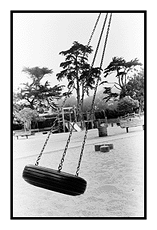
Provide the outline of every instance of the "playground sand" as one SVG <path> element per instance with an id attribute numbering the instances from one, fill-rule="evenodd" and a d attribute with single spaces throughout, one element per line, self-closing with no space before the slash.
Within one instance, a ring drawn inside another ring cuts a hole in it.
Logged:
<path id="1" fill-rule="evenodd" d="M 21 138 L 18 140 L 14 139 L 13 148 L 13 216 L 16 217 L 144 217 L 144 133 L 141 127 L 132 128 L 128 133 L 118 127 L 109 127 L 108 130 L 109 135 L 106 137 L 98 137 L 98 133 L 96 129 L 89 131 L 88 139 L 85 148 L 79 176 L 84 178 L 87 182 L 87 188 L 84 194 L 80 196 L 70 196 L 46 190 L 41 188 L 35 187 L 25 182 L 22 178 L 22 173 L 23 169 L 26 164 L 34 164 L 45 140 L 47 135 L 37 134 L 27 139 Z M 41 159 L 40 165 L 57 169 L 61 158 L 68 134 L 65 133 L 61 134 L 53 134 L 50 139 Z M 75 174 L 77 165 L 83 136 L 83 132 L 76 133 L 73 136 L 67 153 L 62 171 Z M 115 146 L 110 152 L 104 153 L 94 151 L 94 143 L 111 143 Z"/>

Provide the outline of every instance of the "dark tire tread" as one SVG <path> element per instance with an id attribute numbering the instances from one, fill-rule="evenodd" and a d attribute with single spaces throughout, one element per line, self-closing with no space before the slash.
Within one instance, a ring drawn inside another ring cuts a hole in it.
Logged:
<path id="1" fill-rule="evenodd" d="M 40 166 L 30 165 L 26 165 L 23 171 L 23 175 L 22 175 L 25 181 L 35 186 L 47 189 L 53 191 L 66 194 L 68 195 L 72 195 L 74 196 L 83 194 L 85 191 L 87 183 L 83 178 L 64 172 L 60 172 L 56 170 Z"/>

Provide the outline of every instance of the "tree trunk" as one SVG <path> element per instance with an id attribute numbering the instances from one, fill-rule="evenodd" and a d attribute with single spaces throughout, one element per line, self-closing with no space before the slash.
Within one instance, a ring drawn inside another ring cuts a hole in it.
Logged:
<path id="1" fill-rule="evenodd" d="M 30 130 L 31 128 L 31 121 L 30 120 L 26 120 L 25 122 L 24 120 L 24 130 L 25 132 Z"/>
<path id="2" fill-rule="evenodd" d="M 82 84 L 82 91 L 81 104 L 81 109 L 83 113 L 83 108 L 84 96 L 84 84 Z"/>
<path id="3" fill-rule="evenodd" d="M 34 109 L 34 104 L 33 106 L 34 100 L 34 98 L 30 103 L 30 107 L 33 111 Z"/>
<path id="4" fill-rule="evenodd" d="M 81 115 L 81 111 L 80 108 L 81 110 L 80 105 L 80 92 L 79 77 L 79 73 L 77 63 L 76 65 L 76 86 L 77 100 L 77 121 L 80 121 L 81 120 L 80 113 Z M 77 56 L 76 58 L 76 64 L 77 62 Z"/>
<path id="5" fill-rule="evenodd" d="M 81 113 L 80 108 L 80 90 L 79 83 L 77 80 L 77 87 L 76 91 L 77 95 L 77 121 L 81 120 L 80 119 L 80 111 Z"/>

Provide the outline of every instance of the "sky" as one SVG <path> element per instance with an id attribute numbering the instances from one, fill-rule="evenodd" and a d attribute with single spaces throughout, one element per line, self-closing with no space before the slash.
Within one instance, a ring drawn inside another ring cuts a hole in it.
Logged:
<path id="1" fill-rule="evenodd" d="M 87 44 L 99 13 L 97 12 L 91 13 L 77 13 L 53 12 L 51 13 L 14 13 L 13 16 L 13 89 L 16 90 L 20 85 L 20 84 L 28 81 L 27 74 L 22 72 L 23 67 L 46 67 L 53 70 L 53 74 L 44 78 L 44 81 L 49 80 L 52 86 L 56 84 L 66 84 L 66 81 L 58 82 L 55 75 L 63 69 L 58 66 L 64 61 L 64 56 L 58 54 L 60 52 L 69 49 L 75 40 L 85 45 Z M 144 13 L 113 13 L 108 41 L 103 64 L 103 68 L 107 67 L 112 60 L 113 57 L 123 57 L 127 62 L 137 57 L 143 65 L 144 61 Z M 100 20 L 90 44 L 94 50 L 97 44 L 103 21 L 106 15 L 104 11 L 101 15 Z M 101 58 L 101 53 L 103 45 L 102 41 L 96 60 L 95 66 L 99 66 Z M 93 55 L 90 55 L 89 61 L 92 62 Z"/>

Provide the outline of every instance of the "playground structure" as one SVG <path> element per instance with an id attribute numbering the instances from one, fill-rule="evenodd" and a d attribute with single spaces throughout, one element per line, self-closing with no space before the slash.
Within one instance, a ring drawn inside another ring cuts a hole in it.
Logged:
<path id="1" fill-rule="evenodd" d="M 91 129 L 100 127 L 101 124 L 107 123 L 107 119 L 105 116 L 101 119 L 97 119 L 94 113 L 92 118 L 91 119 L 89 111 L 82 113 L 83 120 L 76 122 L 77 118 L 76 113 L 76 107 L 74 106 L 72 107 L 65 107 L 61 108 L 61 112 L 59 113 L 49 113 L 41 114 L 40 117 L 42 117 L 46 119 L 50 119 L 55 118 L 57 119 L 56 123 L 58 124 L 54 127 L 54 132 L 69 132 L 73 124 L 74 124 L 73 129 L 75 131 L 79 131 L 86 129 L 88 124 L 88 129 Z M 44 132 L 48 131 L 52 128 L 50 127 L 48 127 L 43 129 Z"/>
<path id="2" fill-rule="evenodd" d="M 76 110 L 75 106 L 73 107 L 63 107 L 59 113 L 53 112 L 54 113 L 49 113 L 38 115 L 46 119 L 55 119 L 53 123 L 56 123 L 54 127 L 54 132 L 65 132 L 70 131 L 72 125 L 75 120 L 76 122 Z M 74 129 L 76 131 L 80 131 L 79 125 L 75 122 Z M 51 130 L 51 127 L 46 127 L 48 128 L 44 128 L 44 132 Z"/>
<path id="3" fill-rule="evenodd" d="M 21 130 L 17 130 L 13 132 L 13 134 L 18 140 L 20 136 L 21 137 L 25 137 L 28 139 L 29 136 L 33 135 L 38 132 L 42 132 L 43 134 L 47 134 L 47 132 L 51 130 L 52 133 L 70 132 L 70 131 L 73 126 L 73 131 L 78 132 L 79 132 L 87 128 L 90 129 L 97 128 L 99 132 L 99 137 L 103 136 L 107 136 L 107 127 L 110 125 L 112 128 L 115 124 L 116 125 L 120 126 L 122 129 L 126 128 L 126 130 L 127 134 L 129 132 L 129 128 L 133 127 L 142 126 L 144 130 L 144 113 L 136 114 L 138 113 L 131 113 L 121 117 L 113 119 L 107 119 L 104 112 L 104 117 L 102 118 L 97 118 L 93 113 L 93 117 L 89 119 L 89 112 L 87 112 L 83 113 L 83 120 L 79 122 L 75 122 L 76 120 L 76 107 L 74 106 L 72 107 L 66 107 L 62 108 L 61 113 L 57 114 L 58 113 L 49 113 L 41 114 L 40 117 L 44 117 L 43 118 L 52 120 L 57 118 L 57 120 L 56 124 L 52 130 L 51 127 L 40 128 L 32 129 L 27 131 Z"/>
<path id="4" fill-rule="evenodd" d="M 124 116 L 119 118 L 120 123 L 120 127 L 122 128 L 126 128 L 126 131 L 128 134 L 129 128 L 133 127 L 142 126 L 144 130 L 144 113 L 139 114 L 131 113 L 133 114 L 128 114 Z"/>
<path id="5" fill-rule="evenodd" d="M 42 132 L 43 134 L 47 134 L 51 129 L 51 132 L 54 133 L 69 132 L 73 125 L 73 131 L 79 132 L 82 130 L 86 129 L 88 125 L 88 129 L 98 128 L 99 127 L 105 123 L 107 123 L 107 119 L 105 116 L 102 118 L 96 118 L 94 113 L 92 118 L 91 119 L 89 111 L 82 113 L 83 120 L 76 122 L 76 108 L 75 106 L 71 107 L 73 106 L 69 107 L 65 107 L 61 108 L 61 112 L 57 113 L 55 112 L 51 112 L 47 113 L 39 114 L 39 117 L 44 119 L 45 120 L 53 120 L 53 124 L 55 123 L 53 130 L 51 126 L 47 127 L 39 128 L 37 128 L 26 131 L 22 130 L 16 130 L 13 132 L 14 138 L 15 136 L 18 140 L 19 137 L 26 137 L 28 140 L 28 137 L 35 134 L 35 133 Z"/>

